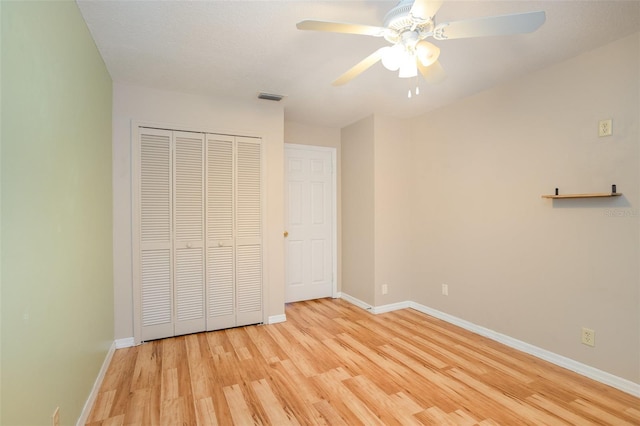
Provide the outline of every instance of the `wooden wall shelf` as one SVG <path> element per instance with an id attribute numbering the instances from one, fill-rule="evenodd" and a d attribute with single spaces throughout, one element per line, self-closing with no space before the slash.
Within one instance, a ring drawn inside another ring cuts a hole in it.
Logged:
<path id="1" fill-rule="evenodd" d="M 555 195 L 542 195 L 542 198 L 553 199 L 565 199 L 588 198 L 604 198 L 620 196 L 623 194 L 616 191 L 617 187 L 614 183 L 611 188 L 611 192 L 605 193 L 595 193 L 573 194 L 559 194 L 558 188 L 555 188 Z"/>
<path id="2" fill-rule="evenodd" d="M 599 198 L 612 197 L 621 196 L 623 193 L 588 193 L 584 194 L 574 194 L 552 195 L 542 195 L 542 198 L 555 199 L 561 199 L 584 198 Z"/>

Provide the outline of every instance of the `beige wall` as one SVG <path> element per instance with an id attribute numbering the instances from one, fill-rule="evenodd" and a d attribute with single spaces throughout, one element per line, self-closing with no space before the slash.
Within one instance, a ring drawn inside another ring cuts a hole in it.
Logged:
<path id="1" fill-rule="evenodd" d="M 411 221 L 412 199 L 411 195 L 414 190 L 412 183 L 411 141 L 406 121 L 384 116 L 374 115 L 375 149 L 375 175 L 374 179 L 375 191 L 375 306 L 383 305 L 410 300 L 412 280 L 412 226 Z M 381 291 L 384 284 L 388 285 L 388 293 L 384 296 Z"/>
<path id="2" fill-rule="evenodd" d="M 62 425 L 75 424 L 113 341 L 113 302 L 111 150 L 111 80 L 74 1 L 54 2 L 2 2 L 1 37 L 2 41 L 1 220 L 1 234 L 2 374 L 2 425 L 51 425 L 51 414 L 59 406 Z"/>
<path id="3" fill-rule="evenodd" d="M 344 247 L 344 267 L 348 272 L 350 284 L 343 288 L 344 293 L 374 306 L 379 306 L 409 300 L 412 294 L 412 239 L 411 218 L 412 200 L 411 145 L 410 134 L 406 121 L 385 116 L 373 115 L 343 129 L 343 143 L 344 159 L 342 167 L 344 176 L 343 199 L 348 213 L 344 213 L 345 228 Z M 382 286 L 387 285 L 388 293 L 382 294 Z"/>
<path id="4" fill-rule="evenodd" d="M 265 278 L 267 310 L 267 316 L 284 315 L 284 251 L 282 241 L 283 219 L 283 108 L 280 104 L 258 100 L 241 102 L 119 84 L 114 84 L 113 97 L 113 131 L 114 265 L 115 333 L 117 339 L 133 337 L 133 311 L 131 270 L 131 120 L 179 126 L 195 130 L 232 134 L 262 136 L 265 142 L 266 176 L 266 195 L 265 258 L 267 273 Z"/>
<path id="5" fill-rule="evenodd" d="M 285 121 L 284 126 L 284 143 L 318 146 L 336 148 L 336 198 L 337 228 L 336 232 L 337 236 L 337 288 L 340 293 L 341 290 L 342 278 L 342 227 L 341 218 L 342 214 L 341 195 L 341 148 L 340 129 L 308 125 L 289 121 Z"/>
<path id="6" fill-rule="evenodd" d="M 411 120 L 413 147 L 415 258 L 413 300 L 417 302 L 638 383 L 640 378 L 639 173 L 639 34 L 635 35 Z M 561 193 L 607 192 L 614 183 L 623 197 L 606 199 L 548 200 L 539 197 L 559 187 Z M 596 330 L 596 348 L 587 347 L 579 341 L 582 326 Z M 597 138 L 598 120 L 613 118 L 613 137 Z M 441 283 L 449 284 L 449 297 L 441 296 Z"/>
<path id="7" fill-rule="evenodd" d="M 375 305 L 375 274 L 374 261 L 375 257 L 374 186 L 374 138 L 373 115 L 342 129 L 341 134 L 342 163 L 341 167 L 342 181 L 342 224 L 343 228 L 342 237 L 342 292 L 371 305 Z"/>

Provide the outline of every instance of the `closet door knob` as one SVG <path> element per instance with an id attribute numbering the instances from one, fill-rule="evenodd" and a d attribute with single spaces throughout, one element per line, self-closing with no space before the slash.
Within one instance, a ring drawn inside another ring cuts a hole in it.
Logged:
<path id="1" fill-rule="evenodd" d="M 288 237 L 289 234 L 288 231 L 284 231 L 283 235 L 284 235 L 285 238 Z"/>
<path id="2" fill-rule="evenodd" d="M 192 244 L 191 243 L 187 243 L 186 246 L 186 248 L 192 248 Z"/>

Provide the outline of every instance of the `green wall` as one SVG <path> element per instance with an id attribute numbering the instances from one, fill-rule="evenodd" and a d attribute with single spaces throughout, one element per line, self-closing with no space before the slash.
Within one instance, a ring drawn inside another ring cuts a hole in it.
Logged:
<path id="1" fill-rule="evenodd" d="M 1 346 L 2 396 L 0 425 L 50 425 L 52 412 L 59 405 L 61 424 L 76 424 L 113 339 L 111 139 L 112 82 L 75 2 L 3 2 L 1 8 L 2 69 L 1 74 L 2 111 L 0 171 L 1 199 Z"/>

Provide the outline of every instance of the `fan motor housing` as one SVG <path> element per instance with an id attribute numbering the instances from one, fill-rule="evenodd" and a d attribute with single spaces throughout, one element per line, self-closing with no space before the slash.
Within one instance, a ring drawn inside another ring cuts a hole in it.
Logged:
<path id="1" fill-rule="evenodd" d="M 389 32 L 385 35 L 385 39 L 391 43 L 395 43 L 399 40 L 397 36 L 408 30 L 417 30 L 421 33 L 427 33 L 433 31 L 434 24 L 432 19 L 424 20 L 416 19 L 409 14 L 415 0 L 402 0 L 384 16 L 384 26 L 389 29 L 394 30 Z"/>
<path id="2" fill-rule="evenodd" d="M 403 0 L 386 14 L 384 18 L 384 26 L 391 29 L 398 31 L 408 26 L 411 26 L 413 21 L 409 13 L 414 2 L 410 0 L 409 1 Z"/>

